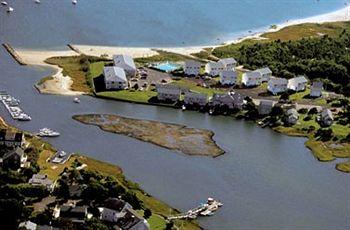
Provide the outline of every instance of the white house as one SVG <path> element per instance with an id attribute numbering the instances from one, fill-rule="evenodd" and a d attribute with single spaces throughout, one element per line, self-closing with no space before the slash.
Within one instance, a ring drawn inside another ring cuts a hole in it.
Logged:
<path id="1" fill-rule="evenodd" d="M 260 73 L 262 80 L 262 82 L 266 82 L 269 81 L 269 80 L 272 75 L 272 70 L 271 72 L 270 68 L 266 67 L 265 68 L 261 68 L 254 71 L 255 72 L 256 72 Z"/>
<path id="2" fill-rule="evenodd" d="M 187 60 L 186 62 L 185 60 L 184 67 L 184 71 L 185 75 L 192 75 L 196 76 L 199 75 L 201 66 L 201 63 L 197 61 L 191 60 Z"/>
<path id="3" fill-rule="evenodd" d="M 246 86 L 250 87 L 251 86 L 257 86 L 261 84 L 262 80 L 260 73 L 258 72 L 250 71 L 252 72 L 247 72 L 242 75 L 242 83 Z"/>
<path id="4" fill-rule="evenodd" d="M 224 70 L 225 69 L 223 64 L 220 62 L 208 62 L 205 66 L 205 72 L 211 76 L 216 76 L 220 74 L 220 72 Z"/>
<path id="5" fill-rule="evenodd" d="M 217 62 L 222 63 L 224 70 L 234 70 L 235 66 L 236 68 L 237 62 L 234 58 L 223 58 L 225 59 L 221 59 Z"/>
<path id="6" fill-rule="evenodd" d="M 304 76 L 297 76 L 299 77 L 292 78 L 288 80 L 288 89 L 292 90 L 298 92 L 296 91 L 301 91 L 305 90 L 306 86 L 306 85 L 308 81 Z"/>
<path id="7" fill-rule="evenodd" d="M 273 95 L 277 95 L 279 93 L 287 91 L 288 80 L 283 78 L 270 78 L 270 80 L 268 82 L 267 90 L 273 94 Z"/>
<path id="8" fill-rule="evenodd" d="M 332 125 L 332 124 L 334 120 L 332 113 L 329 109 L 324 108 L 321 112 L 320 116 L 320 120 L 321 124 L 325 126 L 329 126 Z"/>
<path id="9" fill-rule="evenodd" d="M 237 76 L 237 72 L 234 70 L 225 70 L 221 72 L 220 73 L 220 83 L 223 85 L 232 85 L 236 84 Z"/>
<path id="10" fill-rule="evenodd" d="M 260 115 L 265 115 L 269 114 L 272 110 L 274 102 L 270 100 L 261 100 L 258 107 L 258 111 Z"/>
<path id="11" fill-rule="evenodd" d="M 191 91 L 187 91 L 186 93 L 185 91 L 184 102 L 187 105 L 194 105 L 205 106 L 207 103 L 208 99 L 206 94 L 190 92 Z"/>
<path id="12" fill-rule="evenodd" d="M 287 110 L 286 113 L 286 121 L 287 123 L 292 125 L 296 124 L 299 118 L 299 115 L 296 109 L 295 108 L 291 108 Z"/>
<path id="13" fill-rule="evenodd" d="M 132 57 L 128 55 L 114 55 L 113 58 L 114 66 L 124 69 L 125 73 L 126 73 L 127 77 L 134 77 L 136 74 L 137 70 L 136 66 Z"/>
<path id="14" fill-rule="evenodd" d="M 167 84 L 168 85 L 157 84 L 156 87 L 158 101 L 170 101 L 175 102 L 179 100 L 180 100 L 181 90 L 182 89 L 176 86 Z"/>
<path id="15" fill-rule="evenodd" d="M 313 82 L 311 86 L 310 96 L 313 97 L 320 97 L 322 96 L 323 84 L 321 81 L 315 81 L 317 82 Z"/>
<path id="16" fill-rule="evenodd" d="M 108 89 L 113 89 L 117 90 L 122 89 L 126 89 L 128 84 L 127 85 L 127 80 L 126 75 L 123 69 L 119 67 L 111 66 L 107 66 L 103 68 L 104 74 L 104 78 L 105 88 Z"/>

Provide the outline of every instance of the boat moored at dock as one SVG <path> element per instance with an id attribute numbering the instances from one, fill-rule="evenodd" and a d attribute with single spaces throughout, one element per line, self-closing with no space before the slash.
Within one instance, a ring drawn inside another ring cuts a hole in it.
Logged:
<path id="1" fill-rule="evenodd" d="M 0 99 L 3 104 L 10 114 L 13 119 L 21 121 L 30 121 L 31 119 L 31 118 L 28 114 L 24 113 L 22 109 L 19 107 L 20 103 L 20 100 L 17 99 L 8 94 L 4 91 L 0 91 Z"/>
<path id="2" fill-rule="evenodd" d="M 54 131 L 51 129 L 45 127 L 45 128 L 40 129 L 38 133 L 37 132 L 37 136 L 44 137 L 56 137 L 60 135 L 60 133 L 56 131 Z"/>

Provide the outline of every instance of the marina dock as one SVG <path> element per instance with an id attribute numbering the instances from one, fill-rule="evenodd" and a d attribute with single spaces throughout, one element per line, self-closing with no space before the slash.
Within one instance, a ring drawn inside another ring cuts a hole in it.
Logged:
<path id="1" fill-rule="evenodd" d="M 31 117 L 22 110 L 19 105 L 20 105 L 20 101 L 17 99 L 8 94 L 4 91 L 0 91 L 0 100 L 3 104 L 7 110 L 10 114 L 13 119 L 21 121 L 30 121 L 31 119 Z"/>
<path id="2" fill-rule="evenodd" d="M 210 216 L 214 214 L 223 204 L 220 202 L 212 198 L 208 198 L 207 203 L 199 205 L 199 206 L 189 210 L 185 213 L 182 213 L 177 215 L 171 216 L 167 218 L 168 220 L 185 219 L 195 219 L 199 216 Z"/>

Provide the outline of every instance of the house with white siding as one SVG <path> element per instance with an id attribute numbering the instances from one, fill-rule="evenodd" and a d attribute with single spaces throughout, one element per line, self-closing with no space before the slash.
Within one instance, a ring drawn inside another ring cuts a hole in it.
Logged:
<path id="1" fill-rule="evenodd" d="M 322 96 L 323 84 L 321 81 L 316 81 L 312 83 L 311 87 L 310 96 L 313 97 L 320 97 Z"/>
<path id="2" fill-rule="evenodd" d="M 208 75 L 212 76 L 216 76 L 220 74 L 220 72 L 221 72 L 226 69 L 225 68 L 224 65 L 220 62 L 211 62 L 213 61 L 209 62 L 205 65 L 205 71 Z"/>
<path id="3" fill-rule="evenodd" d="M 295 125 L 298 121 L 299 117 L 299 115 L 296 109 L 295 108 L 291 108 L 287 110 L 285 116 L 286 114 L 286 122 L 291 125 Z"/>
<path id="4" fill-rule="evenodd" d="M 188 91 L 186 92 L 185 93 L 184 100 L 184 104 L 189 105 L 194 105 L 205 106 L 207 104 L 208 100 L 207 96 L 206 94 L 198 93 Z"/>
<path id="5" fill-rule="evenodd" d="M 257 86 L 261 84 L 262 82 L 262 78 L 259 72 L 249 71 L 251 72 L 247 72 L 242 75 L 242 82 L 245 86 L 249 87 L 253 86 Z"/>
<path id="6" fill-rule="evenodd" d="M 175 102 L 180 100 L 181 92 L 182 92 L 180 87 L 174 85 L 164 84 L 166 85 L 161 84 L 157 84 L 156 87 L 158 101 L 170 101 Z"/>
<path id="7" fill-rule="evenodd" d="M 200 62 L 192 60 L 187 60 L 186 62 L 185 60 L 184 67 L 184 71 L 185 75 L 194 76 L 196 76 L 200 74 L 201 64 Z"/>
<path id="8" fill-rule="evenodd" d="M 292 78 L 288 80 L 288 89 L 298 92 L 298 91 L 302 91 L 305 90 L 306 86 L 306 85 L 308 82 L 308 80 L 303 76 L 297 76 L 299 77 Z"/>
<path id="9" fill-rule="evenodd" d="M 129 77 L 130 78 L 135 76 L 137 71 L 137 70 L 136 66 L 132 57 L 128 55 L 114 55 L 113 58 L 114 66 L 122 68 L 125 72 L 127 77 Z"/>
<path id="10" fill-rule="evenodd" d="M 268 115 L 272 110 L 274 102 L 270 100 L 261 100 L 258 106 L 258 111 L 260 115 Z"/>
<path id="11" fill-rule="evenodd" d="M 124 71 L 122 68 L 113 66 L 105 66 L 103 70 L 104 74 L 104 78 L 105 88 L 109 90 L 116 90 L 125 89 L 128 87 L 128 83 L 125 72 Z"/>
<path id="12" fill-rule="evenodd" d="M 278 95 L 276 94 L 281 93 L 287 91 L 288 80 L 283 78 L 276 78 L 272 77 L 268 82 L 267 90 L 273 94 L 274 95 Z"/>
<path id="13" fill-rule="evenodd" d="M 220 73 L 220 81 L 221 85 L 234 85 L 236 84 L 237 76 L 237 72 L 234 70 L 225 70 L 221 72 Z"/>
<path id="14" fill-rule="evenodd" d="M 223 58 L 225 59 L 221 59 L 217 62 L 222 63 L 224 70 L 234 70 L 235 66 L 236 68 L 237 62 L 234 58 Z"/>
<path id="15" fill-rule="evenodd" d="M 258 72 L 261 76 L 262 80 L 262 82 L 266 82 L 270 80 L 268 79 L 270 79 L 272 75 L 272 70 L 271 72 L 270 68 L 266 67 L 265 68 L 261 68 L 254 71 L 254 72 Z"/>

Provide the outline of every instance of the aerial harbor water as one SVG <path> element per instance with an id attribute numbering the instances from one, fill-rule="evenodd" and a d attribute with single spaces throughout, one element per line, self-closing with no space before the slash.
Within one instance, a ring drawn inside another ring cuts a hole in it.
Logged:
<path id="1" fill-rule="evenodd" d="M 347 229 L 350 224 L 349 176 L 334 169 L 335 162 L 324 164 L 318 162 L 304 145 L 305 139 L 281 135 L 268 129 L 261 129 L 254 124 L 235 120 L 229 117 L 217 116 L 168 108 L 111 101 L 82 96 L 80 104 L 72 102 L 74 97 L 39 94 L 33 86 L 39 79 L 50 74 L 53 70 L 41 67 L 19 66 L 2 47 L 0 53 L 0 90 L 4 90 L 21 101 L 21 106 L 33 119 L 29 122 L 13 121 L 4 107 L 0 105 L 0 114 L 9 123 L 25 130 L 35 132 L 43 127 L 49 127 L 61 133 L 60 137 L 47 140 L 55 146 L 67 152 L 78 152 L 121 166 L 128 178 L 139 183 L 150 194 L 183 211 L 193 208 L 205 197 L 218 197 L 225 205 L 211 218 L 199 219 L 200 224 L 207 229 Z M 292 18 L 305 17 L 341 8 L 344 1 L 267 1 L 263 4 L 259 1 L 222 1 L 220 5 L 212 1 L 202 5 L 199 1 L 158 1 L 151 6 L 148 1 L 106 1 L 102 4 L 89 0 L 79 2 L 76 9 L 59 1 L 42 2 L 42 8 L 24 1 L 12 1 L 16 12 L 10 16 L 0 11 L 0 43 L 9 42 L 16 46 L 33 47 L 63 47 L 67 42 L 110 45 L 181 45 L 183 40 L 190 44 L 210 43 L 218 37 L 265 26 Z M 215 134 L 214 138 L 217 143 L 226 153 L 218 158 L 189 156 L 124 136 L 101 131 L 98 127 L 84 125 L 72 119 L 72 115 L 88 113 L 115 114 L 121 116 L 182 124 L 192 127 L 212 130 Z M 233 23 L 225 24 L 227 17 L 231 18 Z M 189 21 L 193 23 L 190 28 L 185 27 Z M 115 20 L 105 21 L 115 16 Z M 182 33 L 175 32 L 180 28 Z M 182 18 L 177 17 L 179 11 Z"/>

